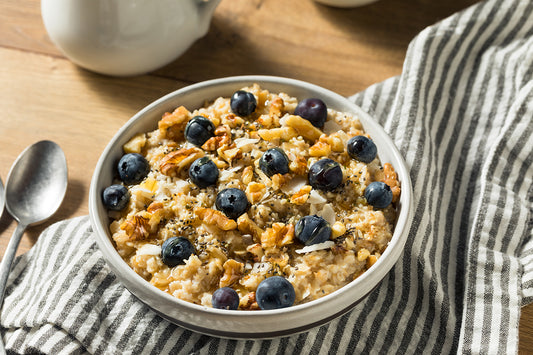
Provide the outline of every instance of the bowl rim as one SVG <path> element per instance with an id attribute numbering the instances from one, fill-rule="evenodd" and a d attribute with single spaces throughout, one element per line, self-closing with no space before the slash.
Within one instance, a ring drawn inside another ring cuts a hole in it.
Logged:
<path id="1" fill-rule="evenodd" d="M 121 277 L 130 277 L 133 281 L 143 283 L 148 287 L 150 293 L 154 293 L 160 298 L 183 307 L 217 316 L 241 318 L 253 316 L 274 317 L 303 311 L 328 302 L 339 294 L 346 293 L 351 289 L 363 286 L 366 294 L 376 287 L 395 264 L 403 251 L 408 236 L 413 214 L 412 186 L 407 166 L 402 156 L 392 140 L 382 127 L 367 113 L 347 98 L 320 86 L 300 80 L 276 76 L 256 75 L 242 75 L 208 80 L 186 86 L 165 95 L 149 104 L 132 116 L 115 134 L 106 146 L 98 161 L 91 180 L 89 195 L 89 213 L 92 226 L 96 235 L 96 240 L 107 264 L 116 273 L 121 284 L 144 303 L 146 303 L 122 281 Z M 374 265 L 348 284 L 327 295 L 315 300 L 285 308 L 273 310 L 222 310 L 195 304 L 179 299 L 155 287 L 135 272 L 120 256 L 113 244 L 109 231 L 104 229 L 104 225 L 97 216 L 99 200 L 98 183 L 102 170 L 110 168 L 103 165 L 106 159 L 117 143 L 136 121 L 141 120 L 153 110 L 174 98 L 192 91 L 202 90 L 209 87 L 235 83 L 236 88 L 250 85 L 257 82 L 263 88 L 264 84 L 283 85 L 305 89 L 325 94 L 330 99 L 341 102 L 350 109 L 349 111 L 363 121 L 365 132 L 370 125 L 374 132 L 381 132 L 380 141 L 384 141 L 384 145 L 389 146 L 388 151 L 398 163 L 393 165 L 396 172 L 401 179 L 402 193 L 398 208 L 400 212 L 397 217 L 392 238 L 384 252 Z M 377 282 L 372 280 L 378 278 Z"/>

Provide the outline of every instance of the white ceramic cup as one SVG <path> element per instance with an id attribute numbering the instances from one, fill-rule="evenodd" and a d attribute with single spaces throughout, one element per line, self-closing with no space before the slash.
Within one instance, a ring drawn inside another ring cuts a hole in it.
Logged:
<path id="1" fill-rule="evenodd" d="M 73 62 L 91 71 L 114 76 L 129 76 L 143 74 L 159 68 L 171 62 L 181 55 L 197 40 L 207 34 L 213 13 L 220 0 L 41 0 L 42 17 L 47 31 L 54 44 Z"/>

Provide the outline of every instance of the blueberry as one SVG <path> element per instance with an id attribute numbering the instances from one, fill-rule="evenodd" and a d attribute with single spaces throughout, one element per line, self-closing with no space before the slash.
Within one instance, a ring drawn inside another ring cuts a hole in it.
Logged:
<path id="1" fill-rule="evenodd" d="M 173 267 L 180 264 L 185 264 L 185 262 L 191 255 L 195 253 L 194 247 L 188 239 L 184 237 L 171 237 L 164 242 L 161 248 L 161 258 L 163 263 L 170 267 Z"/>
<path id="2" fill-rule="evenodd" d="M 272 276 L 261 281 L 256 291 L 256 299 L 257 303 L 262 310 L 278 309 L 292 306 L 295 300 L 295 292 L 291 283 L 283 277 L 279 276 Z"/>
<path id="3" fill-rule="evenodd" d="M 367 186 L 365 190 L 364 195 L 368 203 L 374 207 L 378 209 L 382 209 L 387 207 L 392 201 L 392 192 L 390 187 L 386 184 L 382 182 L 372 182 Z"/>
<path id="4" fill-rule="evenodd" d="M 219 192 L 216 198 L 215 203 L 217 209 L 223 212 L 227 217 L 235 220 L 241 215 L 247 211 L 249 207 L 249 203 L 246 196 L 245 192 L 237 188 L 226 188 Z"/>
<path id="5" fill-rule="evenodd" d="M 234 92 L 231 98 L 230 103 L 231 110 L 235 113 L 240 116 L 247 116 L 254 112 L 256 108 L 257 104 L 255 97 L 252 93 L 241 90 Z"/>
<path id="6" fill-rule="evenodd" d="M 195 145 L 200 146 L 204 144 L 208 139 L 214 136 L 215 126 L 210 120 L 205 117 L 201 116 L 196 116 L 190 119 L 185 128 L 185 138 L 191 143 Z"/>
<path id="7" fill-rule="evenodd" d="M 136 184 L 142 181 L 148 174 L 150 170 L 150 166 L 147 160 L 141 154 L 135 153 L 130 153 L 122 156 L 119 162 L 117 167 L 120 178 L 126 185 Z"/>
<path id="8" fill-rule="evenodd" d="M 239 296 L 237 292 L 233 289 L 229 287 L 218 288 L 213 294 L 212 297 L 212 304 L 213 308 L 222 309 L 233 310 L 237 310 L 239 305 Z"/>
<path id="9" fill-rule="evenodd" d="M 264 173 L 270 177 L 275 174 L 285 174 L 289 172 L 289 160 L 287 156 L 284 151 L 280 148 L 275 147 L 267 150 L 261 157 L 259 161 L 259 167 Z"/>
<path id="10" fill-rule="evenodd" d="M 309 182 L 311 186 L 317 189 L 329 191 L 333 190 L 339 186 L 342 182 L 343 178 L 343 173 L 340 164 L 328 158 L 325 158 L 318 161 L 311 166 L 308 174 Z"/>
<path id="11" fill-rule="evenodd" d="M 322 243 L 330 239 L 331 232 L 331 228 L 328 222 L 321 217 L 314 215 L 309 215 L 300 219 L 297 223 L 295 227 L 295 235 L 298 240 L 307 246 L 315 244 Z"/>
<path id="12" fill-rule="evenodd" d="M 130 194 L 128 190 L 125 186 L 118 184 L 114 184 L 104 189 L 102 195 L 102 199 L 105 207 L 111 210 L 116 211 L 120 211 L 124 209 L 127 205 L 130 198 Z"/>
<path id="13" fill-rule="evenodd" d="M 365 163 L 369 163 L 373 161 L 377 154 L 377 150 L 376 146 L 373 141 L 365 136 L 355 136 L 349 139 L 347 143 L 347 151 L 350 156 L 351 157 Z"/>
<path id="14" fill-rule="evenodd" d="M 213 185 L 215 185 L 218 179 L 219 173 L 217 166 L 214 163 L 209 157 L 203 157 L 195 160 L 191 165 L 189 169 L 189 176 L 192 182 L 200 188 L 204 188 Z"/>
<path id="15" fill-rule="evenodd" d="M 323 128 L 327 117 L 327 107 L 324 102 L 320 99 L 316 98 L 308 98 L 299 102 L 294 112 L 294 114 L 302 117 L 311 122 L 314 126 L 319 128 Z"/>

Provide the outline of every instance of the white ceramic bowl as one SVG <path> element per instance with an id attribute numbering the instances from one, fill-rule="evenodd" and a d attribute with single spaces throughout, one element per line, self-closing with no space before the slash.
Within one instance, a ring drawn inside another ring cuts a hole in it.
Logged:
<path id="1" fill-rule="evenodd" d="M 304 82 L 286 78 L 263 76 L 242 76 L 212 80 L 192 85 L 171 93 L 152 103 L 132 117 L 116 134 L 105 149 L 98 162 L 92 180 L 89 199 L 90 215 L 98 245 L 106 261 L 121 283 L 135 296 L 169 321 L 200 333 L 222 337 L 248 339 L 269 338 L 297 333 L 325 323 L 343 314 L 351 309 L 376 287 L 400 257 L 407 238 L 412 215 L 412 190 L 407 168 L 397 149 L 382 128 L 357 106 L 341 96 L 323 88 Z M 367 271 L 351 283 L 336 291 L 315 301 L 278 310 L 244 311 L 239 310 L 233 311 L 215 309 L 197 305 L 177 299 L 153 286 L 132 270 L 121 258 L 114 248 L 108 226 L 110 222 L 106 210 L 101 201 L 101 192 L 112 183 L 116 163 L 122 155 L 122 145 L 137 133 L 154 130 L 163 113 L 182 105 L 191 110 L 202 106 L 206 100 L 212 100 L 220 96 L 230 97 L 237 89 L 256 83 L 272 92 L 283 92 L 300 99 L 308 97 L 319 97 L 331 108 L 340 111 L 350 112 L 359 118 L 365 129 L 376 143 L 380 160 L 391 163 L 397 172 L 402 189 L 398 210 L 398 218 L 392 240 L 380 259 Z"/>

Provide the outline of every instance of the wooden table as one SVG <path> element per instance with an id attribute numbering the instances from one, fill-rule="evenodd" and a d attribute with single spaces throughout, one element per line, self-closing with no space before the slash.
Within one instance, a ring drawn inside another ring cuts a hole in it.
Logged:
<path id="1" fill-rule="evenodd" d="M 69 185 L 64 205 L 47 223 L 27 230 L 17 254 L 29 250 L 45 227 L 59 220 L 88 214 L 88 193 L 91 176 L 100 154 L 111 137 L 135 112 L 162 95 L 191 83 L 219 77 L 248 74 L 262 74 L 292 77 L 320 85 L 344 95 L 351 95 L 387 78 L 400 74 L 408 43 L 422 29 L 472 4 L 474 0 L 435 1 L 431 0 L 384 0 L 369 6 L 347 10 L 326 7 L 307 0 L 290 1 L 276 0 L 223 0 L 216 11 L 208 35 L 195 43 L 182 57 L 171 64 L 148 75 L 130 78 L 115 78 L 98 75 L 76 67 L 61 54 L 48 38 L 41 19 L 39 0 L 1 0 L 0 5 L 0 136 L 2 145 L 0 157 L 0 175 L 4 182 L 12 162 L 25 147 L 39 140 L 49 139 L 58 143 L 65 152 L 69 167 Z M 520 353 L 533 350 L 533 305 L 524 308 L 520 324 Z M 2 255 L 16 224 L 5 212 L 0 222 L 0 251 Z"/>

